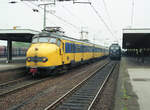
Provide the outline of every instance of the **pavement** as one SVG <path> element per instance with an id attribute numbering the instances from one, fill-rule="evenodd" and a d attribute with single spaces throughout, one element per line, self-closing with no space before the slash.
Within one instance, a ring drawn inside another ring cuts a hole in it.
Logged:
<path id="1" fill-rule="evenodd" d="M 25 63 L 13 63 L 9 64 L 0 64 L 0 72 L 9 71 L 16 69 L 23 68 L 25 67 Z"/>
<path id="2" fill-rule="evenodd" d="M 115 99 L 114 104 L 115 102 L 114 110 L 150 110 L 150 100 L 149 102 L 150 96 L 150 58 L 145 58 L 145 62 L 143 63 L 139 60 L 134 57 L 122 57 L 121 62 L 120 68 L 120 72 L 118 77 L 118 81 L 116 90 Z"/>
<path id="3" fill-rule="evenodd" d="M 25 56 L 23 59 L 23 57 L 21 58 L 17 57 L 19 58 L 15 58 L 14 57 L 13 62 L 9 63 L 6 63 L 6 59 L 4 58 L 0 58 L 0 83 L 2 83 L 13 80 L 17 78 L 23 77 L 25 74 L 25 69 L 26 71 L 25 66 Z"/>
<path id="4" fill-rule="evenodd" d="M 7 63 L 7 59 L 6 61 L 7 58 L 0 58 L 0 72 L 7 70 L 5 71 L 10 70 L 11 70 L 20 68 L 25 67 L 25 57 L 14 57 L 13 56 L 12 61 L 11 63 Z"/>
<path id="5" fill-rule="evenodd" d="M 13 57 L 12 59 L 12 63 L 25 63 L 26 57 Z M 4 58 L 0 58 L 0 64 L 4 64 L 7 63 L 7 58 L 5 57 L 6 58 L 2 57 Z"/>

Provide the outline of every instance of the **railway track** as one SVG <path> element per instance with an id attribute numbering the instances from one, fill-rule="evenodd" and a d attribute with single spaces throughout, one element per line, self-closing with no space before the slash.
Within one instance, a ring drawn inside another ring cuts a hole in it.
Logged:
<path id="1" fill-rule="evenodd" d="M 53 77 L 49 77 L 42 79 L 36 79 L 38 80 L 33 79 L 30 77 L 26 77 L 24 78 L 23 78 L 16 80 L 1 84 L 0 85 L 0 97 L 6 96 L 6 95 L 17 92 L 18 91 L 29 87 L 42 82 L 48 80 L 52 78 Z"/>
<path id="2" fill-rule="evenodd" d="M 90 110 L 95 102 L 96 99 L 99 93 L 100 94 L 102 90 L 102 89 L 107 81 L 110 75 L 113 71 L 116 65 L 116 63 L 112 62 L 106 64 L 94 72 L 95 73 L 91 75 L 84 80 L 80 83 L 65 94 L 53 103 L 45 108 L 45 110 L 78 110 Z"/>
<path id="3" fill-rule="evenodd" d="M 24 77 L 14 80 L 3 83 L 0 83 L 0 89 L 4 89 L 4 88 L 9 86 L 14 85 L 21 82 L 30 78 L 31 77 Z"/>

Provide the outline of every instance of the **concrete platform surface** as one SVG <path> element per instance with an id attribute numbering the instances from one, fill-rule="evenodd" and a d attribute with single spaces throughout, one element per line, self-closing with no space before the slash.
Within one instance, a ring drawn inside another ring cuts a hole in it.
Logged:
<path id="1" fill-rule="evenodd" d="M 0 72 L 8 70 L 17 69 L 17 68 L 21 68 L 25 67 L 25 63 L 12 63 L 10 64 L 0 64 Z"/>
<path id="2" fill-rule="evenodd" d="M 149 102 L 150 98 L 150 69 L 138 68 L 130 68 L 132 69 L 128 69 L 128 71 L 130 78 L 131 83 L 133 87 L 133 89 L 137 95 L 139 99 L 138 98 L 138 102 L 140 106 L 140 110 L 149 110 L 150 108 L 150 100 Z"/>
<path id="3" fill-rule="evenodd" d="M 24 77 L 26 74 L 26 72 L 25 63 L 19 63 L 21 62 L 17 63 L 7 63 L 9 64 L 4 63 L 0 63 L 0 83 L 4 83 L 9 81 L 16 80 L 18 78 Z"/>
<path id="4" fill-rule="evenodd" d="M 11 63 L 7 63 L 6 58 L 0 58 L 0 72 L 7 70 L 18 69 L 16 68 L 21 68 L 25 67 L 25 59 L 27 58 L 23 57 L 13 57 L 12 62 Z"/>
<path id="5" fill-rule="evenodd" d="M 117 87 L 115 97 L 115 102 L 114 110 L 150 110 L 150 100 L 149 102 L 150 96 L 150 61 L 146 60 L 145 63 L 142 63 L 135 58 L 127 57 L 122 57 L 121 61 L 120 70 L 119 76 L 118 79 Z"/>
<path id="6" fill-rule="evenodd" d="M 13 60 L 24 59 L 27 57 L 23 56 L 21 57 L 12 57 Z M 7 60 L 7 58 L 6 57 L 2 57 L 1 59 L 0 57 L 0 61 L 3 60 Z"/>
<path id="7" fill-rule="evenodd" d="M 26 57 L 13 57 L 12 59 L 12 63 L 25 63 Z M 6 57 L 4 58 L 0 58 L 0 64 L 3 64 L 7 62 L 7 58 Z"/>

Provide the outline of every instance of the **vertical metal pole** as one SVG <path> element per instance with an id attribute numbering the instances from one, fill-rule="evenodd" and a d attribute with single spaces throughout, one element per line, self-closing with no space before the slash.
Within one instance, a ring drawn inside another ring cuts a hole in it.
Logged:
<path id="1" fill-rule="evenodd" d="M 81 39 L 83 39 L 83 31 L 81 31 Z"/>
<path id="2" fill-rule="evenodd" d="M 12 62 L 12 42 L 13 41 L 9 40 L 7 42 L 7 62 L 5 63 L 9 63 Z"/>
<path id="3" fill-rule="evenodd" d="M 43 29 L 45 29 L 46 25 L 46 3 L 44 6 L 44 18 Z"/>
<path id="4" fill-rule="evenodd" d="M 134 14 L 134 0 L 132 0 L 132 9 L 131 22 L 131 29 L 133 26 Z"/>

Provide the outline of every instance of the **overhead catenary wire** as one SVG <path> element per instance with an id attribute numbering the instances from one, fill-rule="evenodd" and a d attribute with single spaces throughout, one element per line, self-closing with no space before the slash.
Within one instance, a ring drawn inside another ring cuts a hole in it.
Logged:
<path id="1" fill-rule="evenodd" d="M 114 35 L 109 26 L 105 21 L 103 18 L 91 3 L 90 5 L 94 11 L 100 19 L 105 26 L 108 31 L 110 32 L 113 37 L 115 37 L 116 41 L 117 39 Z M 80 30 L 79 27 L 78 27 L 75 25 L 71 23 L 64 19 L 63 18 L 51 13 L 48 13 L 54 16 L 58 19 L 64 22 L 65 23 L 70 25 L 77 30 Z M 41 8 L 39 9 L 45 9 L 43 7 L 39 7 L 37 4 L 31 3 L 34 5 L 37 7 Z M 32 2 L 28 2 L 30 3 Z M 47 12 L 47 11 L 46 10 L 46 12 Z"/>
<path id="2" fill-rule="evenodd" d="M 24 2 L 25 5 L 32 9 L 34 8 L 28 4 Z M 33 4 L 35 3 L 30 2 L 31 4 L 37 7 L 39 5 Z M 54 24 L 56 26 L 58 25 L 53 22 L 50 23 Z M 46 19 L 50 19 L 50 21 L 52 20 L 48 17 L 46 17 Z M 44 17 L 42 15 L 39 16 Z M 42 6 L 41 9 L 43 9 Z M 48 12 L 47 10 L 46 12 Z"/>
<path id="3" fill-rule="evenodd" d="M 78 22 L 82 23 L 80 24 L 85 23 L 81 20 L 74 14 L 67 8 L 63 5 L 61 5 L 69 14 L 75 18 L 77 18 Z"/>
<path id="4" fill-rule="evenodd" d="M 133 26 L 134 18 L 134 0 L 132 0 L 132 6 L 131 19 L 131 28 Z"/>
<path id="5" fill-rule="evenodd" d="M 63 18 L 51 13 L 48 14 L 52 14 L 50 15 L 54 16 L 58 19 L 64 22 L 64 23 L 68 24 L 73 27 L 77 30 L 79 31 L 79 27 L 78 27 L 75 25 L 71 23 L 64 19 Z M 39 7 L 38 5 L 31 2 L 28 2 L 39 8 L 43 10 L 44 8 L 43 7 Z M 47 12 L 47 11 L 46 10 L 46 12 Z"/>
<path id="6" fill-rule="evenodd" d="M 110 21 L 111 28 L 113 28 L 112 23 L 111 17 L 108 10 L 107 5 L 105 1 L 106 0 L 102 0 L 105 8 L 105 10 Z"/>
<path id="7" fill-rule="evenodd" d="M 118 43 L 118 39 L 116 37 L 116 35 L 115 37 L 113 33 L 103 18 L 95 8 L 92 4 L 92 2 L 90 5 L 99 18 L 105 26 L 112 36 L 113 37 L 114 37 L 117 41 Z M 89 2 L 91 1 L 89 0 L 88 0 Z M 105 5 L 106 5 L 106 4 L 105 3 Z"/>
<path id="8" fill-rule="evenodd" d="M 117 41 L 118 43 L 118 39 L 116 38 L 115 34 L 116 35 L 114 32 L 112 21 L 111 17 L 109 13 L 107 5 L 105 1 L 106 0 L 102 0 L 105 8 L 105 10 L 110 21 L 110 26 L 112 30 L 115 35 L 114 34 L 115 38 Z"/>
<path id="9" fill-rule="evenodd" d="M 114 36 L 111 30 L 107 24 L 99 13 L 91 3 L 90 5 L 99 18 L 105 26 L 109 32 L 110 32 L 112 36 Z"/>
<path id="10" fill-rule="evenodd" d="M 34 8 L 25 2 L 22 3 L 24 4 L 33 10 Z M 39 14 L 42 18 L 44 16 L 40 14 Z M 50 22 L 55 25 L 57 25 L 53 22 Z M 45 18 L 50 19 L 48 17 Z"/>

